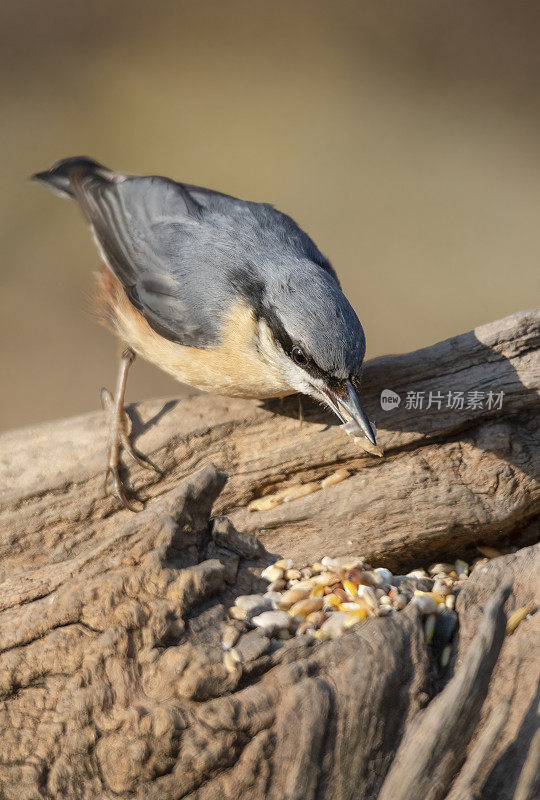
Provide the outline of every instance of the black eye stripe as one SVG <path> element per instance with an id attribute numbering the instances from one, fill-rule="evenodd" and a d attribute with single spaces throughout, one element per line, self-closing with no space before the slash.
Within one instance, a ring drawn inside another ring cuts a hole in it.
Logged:
<path id="1" fill-rule="evenodd" d="M 263 319 L 267 324 L 275 341 L 279 344 L 285 354 L 292 359 L 292 351 L 297 345 L 306 358 L 306 364 L 298 365 L 313 377 L 323 380 L 330 389 L 339 388 L 342 382 L 341 380 L 322 370 L 308 353 L 301 347 L 294 343 L 279 319 L 273 308 L 260 303 L 255 309 L 257 319 Z"/>
<path id="2" fill-rule="evenodd" d="M 303 348 L 298 345 L 293 345 L 289 354 L 292 360 L 303 369 L 311 376 L 322 380 L 330 387 L 341 382 L 321 369 L 313 359 Z M 295 351 L 300 351 L 303 357 L 303 361 L 298 360 L 295 356 Z"/>

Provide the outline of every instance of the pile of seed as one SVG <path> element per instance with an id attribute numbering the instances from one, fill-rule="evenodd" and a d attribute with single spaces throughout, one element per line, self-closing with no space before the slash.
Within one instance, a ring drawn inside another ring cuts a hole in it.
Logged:
<path id="1" fill-rule="evenodd" d="M 469 565 L 464 561 L 433 564 L 428 570 L 416 569 L 406 575 L 393 575 L 387 568 L 373 568 L 362 559 L 347 557 L 338 558 L 325 557 L 321 561 L 296 569 L 291 560 L 282 559 L 262 571 L 261 576 L 269 583 L 265 593 L 239 596 L 228 612 L 237 623 L 225 630 L 223 645 L 229 662 L 248 660 L 256 641 L 263 647 L 261 633 L 268 639 L 281 641 L 305 634 L 319 640 L 337 637 L 371 617 L 386 617 L 400 612 L 410 603 L 415 604 L 422 615 L 426 642 L 436 645 L 442 667 L 447 665 L 451 652 L 450 642 L 456 630 L 457 616 L 454 610 L 456 594 L 469 574 Z M 249 647 L 234 647 L 239 638 Z M 240 634 L 251 628 L 251 634 Z"/>

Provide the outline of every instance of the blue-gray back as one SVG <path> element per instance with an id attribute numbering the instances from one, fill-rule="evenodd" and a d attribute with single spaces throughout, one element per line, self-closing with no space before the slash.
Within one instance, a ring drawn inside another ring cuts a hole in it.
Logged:
<path id="1" fill-rule="evenodd" d="M 268 205 L 241 200 L 221 193 L 159 177 L 129 177 L 118 174 L 83 156 L 60 161 L 49 170 L 34 176 L 65 196 L 75 197 L 91 226 L 106 262 L 122 284 L 130 300 L 158 333 L 180 344 L 203 348 L 219 344 L 223 319 L 239 300 L 245 300 L 259 317 L 263 317 L 286 352 L 290 352 L 294 342 L 305 348 L 318 372 L 343 378 L 360 373 L 365 350 L 364 334 L 358 318 L 340 288 L 336 273 L 308 235 L 288 216 Z"/>
<path id="2" fill-rule="evenodd" d="M 211 346 L 219 341 L 222 319 L 239 293 L 245 293 L 250 301 L 255 302 L 256 296 L 271 296 L 279 285 L 291 279 L 291 272 L 321 271 L 337 284 L 335 273 L 312 241 L 292 219 L 269 205 L 245 201 L 198 187 L 188 186 L 160 177 L 130 177 L 115 183 L 91 173 L 74 179 L 74 193 L 94 231 L 107 262 L 122 283 L 131 301 L 159 332 L 180 343 L 200 347 Z"/>

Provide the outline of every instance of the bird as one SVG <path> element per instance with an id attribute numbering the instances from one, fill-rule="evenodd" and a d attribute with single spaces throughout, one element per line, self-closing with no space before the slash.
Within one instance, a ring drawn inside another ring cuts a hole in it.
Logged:
<path id="1" fill-rule="evenodd" d="M 148 360 L 186 385 L 223 395 L 258 399 L 281 398 L 294 393 L 307 394 L 330 409 L 351 433 L 351 425 L 375 446 L 377 433 L 359 403 L 358 392 L 366 348 L 365 334 L 358 317 L 342 289 L 335 270 L 310 237 L 289 217 L 270 204 L 243 200 L 230 195 L 156 175 L 142 176 L 117 173 L 85 155 L 58 160 L 50 169 L 31 175 L 61 197 L 75 199 L 91 231 L 101 257 L 94 298 L 99 319 L 119 337 L 122 347 L 115 395 L 102 388 L 102 401 L 110 417 L 105 483 L 112 477 L 112 492 L 120 504 L 133 511 L 137 510 L 127 493 L 120 472 L 124 452 L 144 467 L 155 468 L 135 451 L 129 438 L 124 402 L 128 372 L 137 355 Z"/>

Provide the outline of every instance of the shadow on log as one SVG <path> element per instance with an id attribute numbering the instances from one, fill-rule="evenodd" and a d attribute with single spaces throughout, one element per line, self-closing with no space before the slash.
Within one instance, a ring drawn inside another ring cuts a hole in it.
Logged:
<path id="1" fill-rule="evenodd" d="M 338 639 L 318 643 L 307 635 L 280 642 L 242 635 L 245 659 L 232 668 L 224 662 L 221 640 L 233 597 L 260 590 L 260 571 L 276 552 L 300 562 L 328 554 L 360 553 L 377 565 L 425 564 L 448 555 L 460 556 L 476 542 L 531 542 L 538 515 L 538 315 L 531 312 L 510 318 L 417 353 L 374 361 L 366 367 L 365 393 L 387 454 L 382 460 L 364 453 L 318 410 L 309 411 L 305 423 L 248 402 L 202 397 L 180 404 L 145 403 L 131 410 L 138 447 L 164 468 L 163 480 L 148 484 L 148 474 L 133 470 L 133 486 L 148 503 L 136 516 L 100 496 L 104 442 L 103 415 L 95 414 L 5 434 L 1 437 L 0 710 L 0 796 L 9 800 L 60 798 L 232 800 L 394 800 L 424 798 L 523 800 L 535 797 L 539 660 L 532 647 L 539 620 L 534 614 L 503 642 L 506 614 L 522 606 L 537 607 L 540 545 L 529 546 L 476 567 L 458 596 L 460 630 L 448 668 L 438 669 L 415 607 L 386 618 L 372 618 Z M 505 390 L 503 408 L 419 413 L 374 411 L 380 390 L 449 392 Z M 266 512 L 247 512 L 246 505 L 252 498 L 298 482 L 319 480 L 339 466 L 351 471 L 347 480 Z M 210 512 L 229 514 L 242 534 L 223 520 L 212 524 Z"/>

